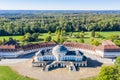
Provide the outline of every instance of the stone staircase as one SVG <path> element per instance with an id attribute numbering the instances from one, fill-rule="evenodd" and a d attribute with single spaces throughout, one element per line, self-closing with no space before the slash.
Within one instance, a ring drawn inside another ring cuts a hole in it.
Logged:
<path id="1" fill-rule="evenodd" d="M 74 62 L 70 62 L 69 68 L 72 67 L 72 70 L 69 71 L 76 71 L 76 69 L 73 63 Z"/>
<path id="2" fill-rule="evenodd" d="M 58 65 L 61 65 L 61 63 L 65 65 L 69 68 L 70 71 L 76 71 L 76 67 L 74 66 L 73 62 L 63 62 L 59 61 L 61 62 L 55 61 L 51 63 L 52 64 L 47 65 L 44 67 L 44 71 L 49 71 L 49 69 L 58 67 L 62 67 Z M 72 69 L 71 70 L 71 68 L 72 68 Z"/>
<path id="3" fill-rule="evenodd" d="M 45 71 L 48 71 L 49 68 L 53 66 L 55 66 L 53 65 L 57 63 L 57 61 L 55 61 L 45 67 Z"/>

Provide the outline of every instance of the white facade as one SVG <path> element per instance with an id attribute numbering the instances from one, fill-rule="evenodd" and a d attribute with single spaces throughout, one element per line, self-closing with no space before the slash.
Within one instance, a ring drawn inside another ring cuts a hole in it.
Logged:
<path id="1" fill-rule="evenodd" d="M 96 50 L 96 54 L 102 57 L 111 58 L 112 58 L 120 56 L 120 52 L 111 52 L 113 51 L 109 52 L 106 52 L 98 50 Z"/>
<path id="2" fill-rule="evenodd" d="M 114 46 L 112 42 L 108 41 L 106 42 L 105 41 L 103 45 L 102 43 L 103 48 L 102 46 L 103 49 L 102 50 L 98 48 L 101 48 L 101 46 L 95 46 L 97 47 L 90 45 L 83 45 L 85 44 L 81 45 L 83 44 L 73 43 L 66 43 L 71 45 L 65 46 L 68 48 L 66 49 L 73 50 L 79 50 L 84 53 L 88 53 L 96 55 L 102 57 L 115 57 L 120 56 L 120 48 L 114 44 Z M 41 46 L 36 48 L 33 47 L 35 46 L 30 47 L 29 49 L 29 46 L 27 50 L 24 49 L 24 48 L 18 51 L 7 51 L 9 50 L 3 51 L 1 49 L 0 53 L 0 57 L 9 57 L 7 58 L 18 57 L 20 55 L 29 54 L 30 53 L 39 51 L 40 50 L 51 49 L 56 45 L 50 45 L 46 46 L 48 44 L 44 45 L 45 47 Z M 55 57 L 57 58 L 50 57 L 46 55 L 49 59 L 53 59 L 64 60 L 68 59 L 73 60 L 77 59 L 75 60 L 80 60 L 81 58 L 76 59 L 76 57 L 71 55 L 68 56 L 64 53 L 67 53 L 63 51 L 63 52 L 59 55 L 55 53 L 54 56 Z M 112 45 L 113 47 L 118 48 L 118 52 L 116 52 L 113 48 L 112 50 L 114 51 L 109 52 L 111 51 L 106 51 L 104 50 L 104 46 L 105 46 L 108 44 L 104 45 L 106 43 L 108 42 L 109 42 L 108 47 Z M 39 59 L 41 60 L 48 59 L 46 57 L 44 58 L 45 57 Z M 76 45 L 79 46 L 81 47 L 76 47 Z M 60 56 L 60 59 L 59 57 Z"/>
<path id="3" fill-rule="evenodd" d="M 67 47 L 70 49 L 75 50 L 79 50 L 85 53 L 88 53 L 93 54 L 97 56 L 103 57 L 104 59 L 104 57 L 107 58 L 117 57 L 120 56 L 120 51 L 116 52 L 117 51 L 110 51 L 112 52 L 108 51 L 100 50 L 96 49 L 95 51 L 93 50 L 83 49 L 77 48 Z"/>
<path id="4" fill-rule="evenodd" d="M 85 55 L 75 55 L 77 54 L 73 55 L 67 55 L 68 50 L 66 50 L 68 49 L 63 46 L 59 45 L 58 45 L 52 49 L 50 48 L 52 47 L 40 49 L 40 51 L 36 52 L 36 56 L 34 57 L 37 57 L 37 61 L 50 61 L 48 60 L 55 61 L 53 60 L 62 61 L 82 61 L 83 60 L 83 56 Z M 42 50 L 46 50 L 49 49 L 52 51 L 50 53 L 52 54 L 47 54 L 47 51 L 43 56 L 41 52 Z M 63 50 L 62 51 L 62 49 L 63 49 Z M 60 51 L 59 52 L 59 50 L 60 50 Z M 80 53 L 79 52 L 79 54 L 80 54 Z"/>
<path id="5" fill-rule="evenodd" d="M 4 57 L 11 58 L 15 58 L 19 56 L 24 54 L 24 51 L 22 50 L 18 51 L 12 52 L 0 52 L 0 57 Z"/>
<path id="6" fill-rule="evenodd" d="M 60 57 L 59 60 L 60 61 L 82 61 L 83 60 L 83 56 L 78 57 L 74 56 L 62 56 L 64 57 Z M 50 61 L 48 60 L 52 61 L 56 60 L 56 57 L 52 55 L 47 56 L 49 55 L 45 56 L 39 56 L 37 57 L 38 61 Z"/>

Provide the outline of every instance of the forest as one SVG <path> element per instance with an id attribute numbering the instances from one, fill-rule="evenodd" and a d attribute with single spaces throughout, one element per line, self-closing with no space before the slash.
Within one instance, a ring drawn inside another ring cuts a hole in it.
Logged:
<path id="1" fill-rule="evenodd" d="M 40 12 L 42 13 L 36 12 L 32 13 L 29 11 L 30 12 L 16 13 L 6 13 L 6 14 L 1 12 L 0 17 L 0 36 L 12 36 L 23 35 L 27 33 L 33 34 L 34 33 L 46 33 L 50 31 L 53 32 L 55 32 L 57 28 L 61 28 L 67 32 L 78 32 L 82 31 L 86 32 L 94 30 L 95 31 L 120 31 L 120 13 L 114 13 L 108 12 L 104 13 L 100 12 L 98 14 L 98 11 L 94 12 L 78 12 L 80 11 L 72 12 L 67 12 L 63 11 L 59 12 L 60 11 L 55 12 L 49 11 L 48 13 L 46 12 Z M 21 10 L 20 12 L 22 12 Z"/>

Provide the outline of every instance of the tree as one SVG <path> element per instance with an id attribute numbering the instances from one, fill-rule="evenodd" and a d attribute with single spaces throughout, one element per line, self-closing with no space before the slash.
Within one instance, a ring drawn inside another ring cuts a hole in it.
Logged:
<path id="1" fill-rule="evenodd" d="M 118 78 L 117 73 L 118 73 L 115 67 L 113 66 L 103 66 L 101 69 L 99 74 L 97 80 L 118 80 Z"/>
<path id="2" fill-rule="evenodd" d="M 33 40 L 37 40 L 39 36 L 39 33 L 33 33 L 32 36 Z"/>
<path id="3" fill-rule="evenodd" d="M 114 65 L 115 63 L 115 67 L 117 70 L 117 80 L 120 80 L 120 57 L 119 55 L 116 59 Z"/>
<path id="4" fill-rule="evenodd" d="M 81 38 L 84 38 L 84 34 L 85 36 L 84 32 L 81 32 L 80 35 Z"/>
<path id="5" fill-rule="evenodd" d="M 0 45 L 3 44 L 2 40 L 0 40 Z"/>
<path id="6" fill-rule="evenodd" d="M 117 57 L 115 61 L 115 65 L 116 67 L 120 67 L 120 56 L 118 57 Z"/>
<path id="7" fill-rule="evenodd" d="M 70 32 L 69 35 L 69 37 L 72 37 L 73 33 L 74 32 Z"/>
<path id="8" fill-rule="evenodd" d="M 39 37 L 38 33 L 34 33 L 32 36 L 30 33 L 26 33 L 21 39 L 21 41 L 26 42 L 26 41 L 29 42 L 36 41 L 34 40 L 38 39 L 38 35 Z"/>
<path id="9" fill-rule="evenodd" d="M 3 39 L 3 43 L 6 43 L 6 39 L 4 37 Z"/>
<path id="10" fill-rule="evenodd" d="M 60 41 L 60 35 L 57 35 L 56 38 L 56 42 L 59 43 Z"/>
<path id="11" fill-rule="evenodd" d="M 95 33 L 95 37 L 100 38 L 101 36 L 99 33 Z"/>
<path id="12" fill-rule="evenodd" d="M 13 36 L 18 35 L 24 35 L 25 33 L 29 33 L 31 34 L 39 32 L 41 33 L 45 33 L 49 31 L 54 32 L 58 29 L 56 28 L 62 28 L 66 30 L 67 32 L 78 31 L 90 31 L 94 29 L 94 31 L 120 31 L 120 22 L 119 24 L 120 19 L 120 15 L 116 14 L 98 14 L 95 15 L 91 13 L 89 14 L 83 14 L 85 13 L 79 14 L 78 12 L 78 15 L 74 14 L 70 14 L 66 13 L 66 15 L 61 15 L 64 13 L 55 14 L 57 13 L 51 13 L 49 14 L 35 14 L 27 15 L 29 14 L 21 15 L 22 14 L 14 15 L 9 15 L 8 13 L 7 17 L 5 14 L 3 14 L 4 18 L 2 16 L 0 19 L 0 35 L 4 36 L 13 35 Z"/>
<path id="13" fill-rule="evenodd" d="M 9 37 L 9 41 L 13 41 L 13 38 L 11 37 Z"/>
<path id="14" fill-rule="evenodd" d="M 112 41 L 117 40 L 119 40 L 119 35 L 112 35 L 107 38 Z"/>
<path id="15" fill-rule="evenodd" d="M 22 46 L 30 44 L 26 41 L 24 42 L 23 42 L 19 45 Z"/>
<path id="16" fill-rule="evenodd" d="M 51 31 L 48 31 L 49 36 L 51 33 Z"/>
<path id="17" fill-rule="evenodd" d="M 65 42 L 65 37 L 61 36 L 60 37 L 60 42 L 61 44 Z"/>
<path id="18" fill-rule="evenodd" d="M 47 36 L 46 38 L 45 36 L 44 42 L 49 42 L 53 39 L 52 38 L 51 36 Z"/>
<path id="19" fill-rule="evenodd" d="M 120 46 L 120 40 L 114 40 L 114 43 L 118 46 Z"/>
<path id="20" fill-rule="evenodd" d="M 95 40 L 93 40 L 92 39 L 91 44 L 97 46 L 100 44 L 99 41 Z"/>
<path id="21" fill-rule="evenodd" d="M 82 38 L 80 38 L 79 42 L 82 43 L 84 43 L 84 39 Z"/>
<path id="22" fill-rule="evenodd" d="M 52 38 L 51 42 L 52 41 L 53 42 L 57 42 Z"/>
<path id="23" fill-rule="evenodd" d="M 95 32 L 96 31 L 92 30 L 91 35 L 93 37 L 95 37 Z"/>
<path id="24" fill-rule="evenodd" d="M 25 41 L 26 41 L 30 42 L 32 39 L 31 34 L 30 33 L 26 33 L 24 36 Z"/>
<path id="25" fill-rule="evenodd" d="M 62 35 L 66 36 L 64 35 L 66 35 L 66 30 L 64 28 L 62 31 Z"/>

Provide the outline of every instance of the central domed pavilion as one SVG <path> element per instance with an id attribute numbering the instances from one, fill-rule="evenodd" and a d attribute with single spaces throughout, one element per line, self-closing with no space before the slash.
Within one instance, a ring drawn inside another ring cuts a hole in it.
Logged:
<path id="1" fill-rule="evenodd" d="M 48 69 L 52 67 L 57 67 L 55 66 L 60 67 L 66 67 L 71 65 L 74 66 L 81 66 L 85 65 L 85 66 L 87 65 L 86 58 L 82 52 L 78 50 L 70 50 L 66 47 L 64 45 L 58 44 L 60 45 L 56 45 L 55 47 L 48 49 L 50 48 L 44 49 L 42 49 L 37 52 L 34 58 L 34 62 L 36 62 L 40 64 L 38 65 Z M 33 67 L 34 66 L 37 64 L 33 63 Z M 51 64 L 48 64 L 48 62 L 51 62 Z"/>

